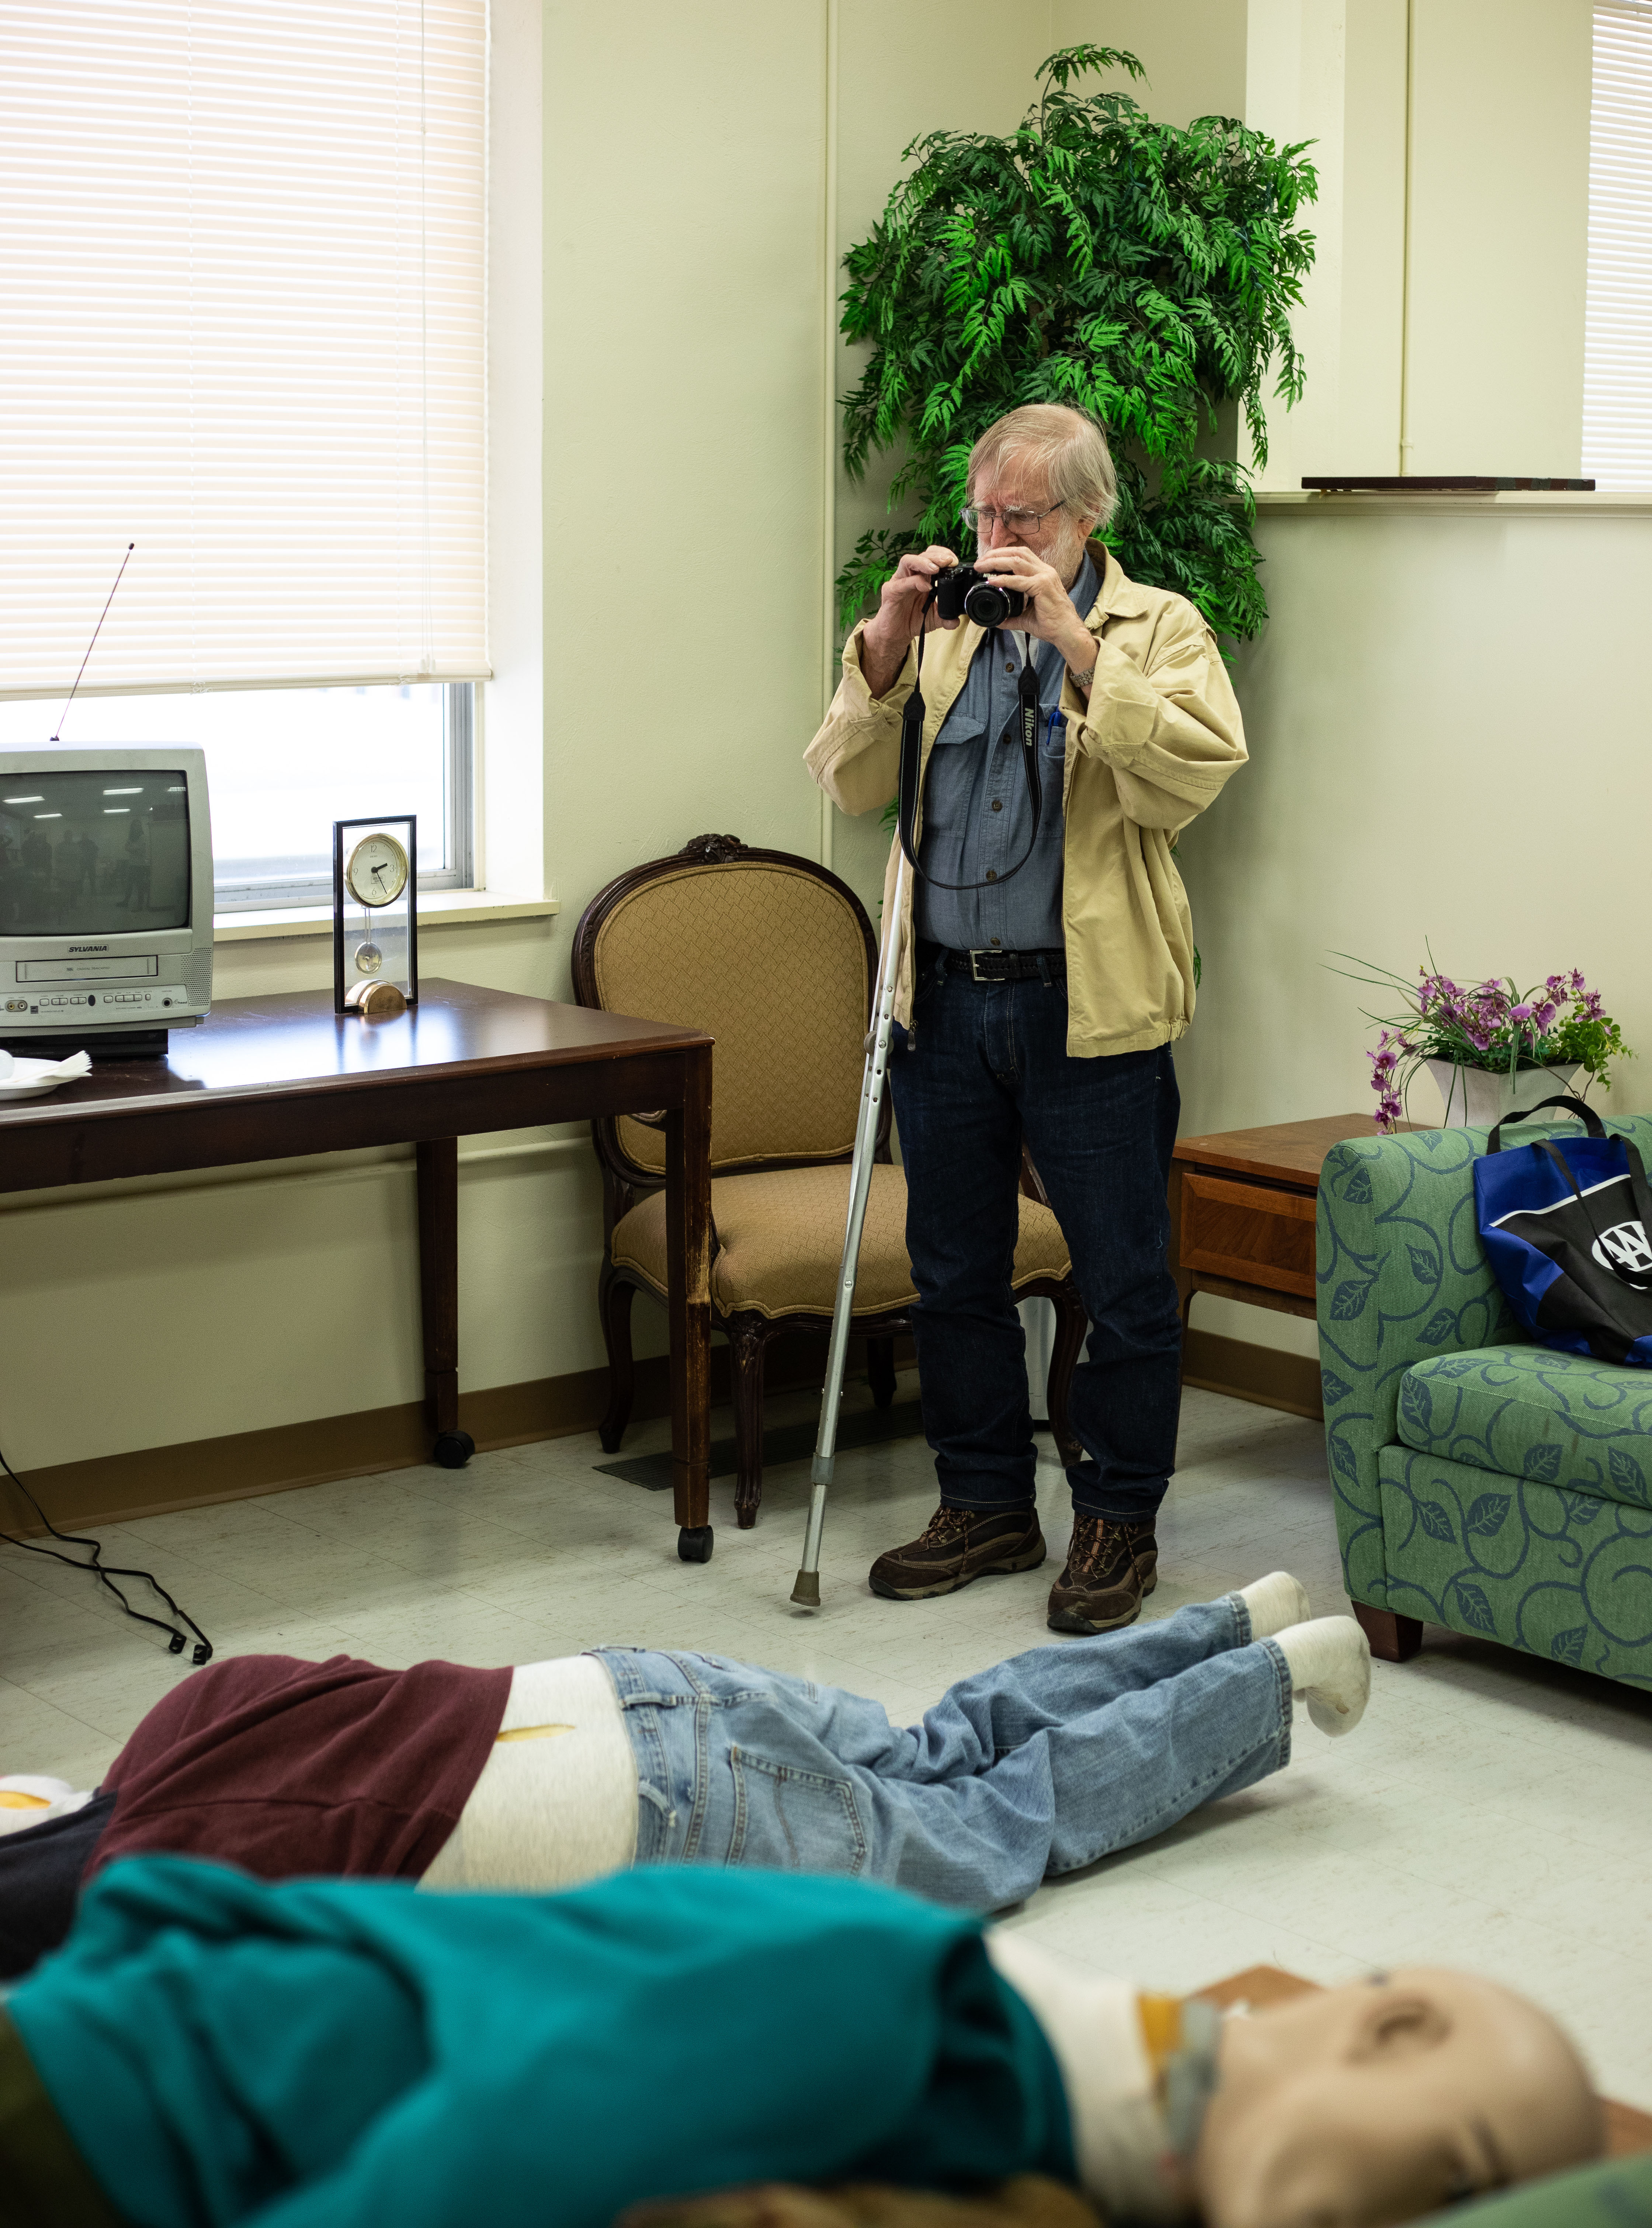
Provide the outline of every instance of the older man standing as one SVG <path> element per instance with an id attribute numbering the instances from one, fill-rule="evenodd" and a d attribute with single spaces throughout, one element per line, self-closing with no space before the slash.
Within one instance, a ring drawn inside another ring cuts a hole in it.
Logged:
<path id="1" fill-rule="evenodd" d="M 919 635 L 943 628 L 925 646 L 919 868 L 904 949 L 890 1077 L 905 1160 L 922 1398 L 941 1503 L 922 1537 L 878 1557 L 871 1587 L 891 1599 L 920 1599 L 1044 1562 L 1021 1332 L 1009 1286 L 1023 1138 L 1060 1220 L 1093 1330 L 1072 1388 L 1068 1420 L 1085 1457 L 1069 1473 L 1075 1517 L 1068 1559 L 1048 1598 L 1050 1628 L 1092 1634 L 1131 1623 L 1156 1579 L 1156 1519 L 1174 1463 L 1179 1405 L 1180 1315 L 1168 1258 L 1167 1184 L 1180 1107 L 1170 1046 L 1190 1022 L 1194 995 L 1191 920 L 1170 847 L 1245 758 L 1239 710 L 1211 630 L 1184 598 L 1132 582 L 1099 541 L 1117 503 L 1116 477 L 1103 432 L 1078 411 L 1039 405 L 1012 412 L 983 433 L 969 458 L 967 522 L 977 536 L 977 568 L 1028 598 L 1026 611 L 1002 632 L 937 620 L 927 599 L 936 574 L 959 560 L 939 545 L 906 557 L 843 650 L 843 680 L 806 761 L 831 800 L 849 814 L 883 808 L 895 792 L 902 708 L 915 685 Z M 1038 683 L 1041 798 L 1036 823 L 1021 762 L 1020 678 L 1029 660 Z"/>

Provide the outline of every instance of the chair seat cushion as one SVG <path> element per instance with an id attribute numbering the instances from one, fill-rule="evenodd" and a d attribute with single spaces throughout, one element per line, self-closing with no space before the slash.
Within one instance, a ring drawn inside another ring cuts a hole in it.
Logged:
<path id="1" fill-rule="evenodd" d="M 723 1316 L 749 1310 L 771 1318 L 799 1313 L 831 1315 L 848 1215 L 849 1167 L 841 1163 L 714 1178 L 710 1188 L 717 1245 L 710 1276 L 713 1305 Z M 904 1237 L 906 1198 L 903 1171 L 895 1166 L 879 1165 L 872 1172 L 854 1309 L 857 1318 L 910 1307 L 917 1298 Z M 613 1261 L 663 1296 L 666 1290 L 666 1198 L 662 1191 L 640 1200 L 614 1227 L 611 1249 Z M 1070 1267 L 1067 1249 L 1052 1211 L 1023 1197 L 1012 1281 L 1016 1290 L 1039 1278 L 1063 1278 Z"/>
<path id="2" fill-rule="evenodd" d="M 1652 1507 L 1652 1373 L 1533 1345 L 1507 1344 L 1431 1357 L 1412 1367 L 1401 1380 L 1398 1406 L 1399 1437 L 1410 1448 L 1511 1476 L 1527 1477 L 1628 1506 Z"/>

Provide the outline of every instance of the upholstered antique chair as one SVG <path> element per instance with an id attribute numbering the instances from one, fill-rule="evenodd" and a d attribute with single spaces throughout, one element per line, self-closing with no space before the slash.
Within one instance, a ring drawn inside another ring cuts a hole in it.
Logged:
<path id="1" fill-rule="evenodd" d="M 713 1318 L 729 1344 L 737 1452 L 737 1522 L 752 1527 L 761 1499 L 764 1360 L 769 1341 L 786 1331 L 828 1332 L 845 1232 L 849 1175 L 877 956 L 871 923 L 854 892 L 829 871 L 801 856 L 747 848 L 732 836 L 707 836 L 613 880 L 590 903 L 577 928 L 572 960 L 575 996 L 581 1004 L 701 1027 L 715 1037 L 712 1131 Z M 634 1397 L 630 1314 L 637 1289 L 666 1296 L 663 1136 L 656 1119 L 642 1111 L 592 1124 L 605 1185 L 605 1248 L 598 1298 L 610 1366 L 611 1399 L 599 1437 L 609 1452 L 619 1447 Z M 887 1100 L 865 1223 L 853 1322 L 866 1341 L 874 1399 L 886 1407 L 894 1398 L 894 1338 L 909 1329 L 916 1295 L 904 1240 L 905 1177 L 891 1162 Z M 1016 1297 L 1050 1296 L 1058 1314 L 1047 1391 L 1051 1425 L 1065 1459 L 1077 1460 L 1066 1425 L 1067 1389 L 1085 1326 L 1060 1227 L 1026 1167 L 1013 1280 Z"/>

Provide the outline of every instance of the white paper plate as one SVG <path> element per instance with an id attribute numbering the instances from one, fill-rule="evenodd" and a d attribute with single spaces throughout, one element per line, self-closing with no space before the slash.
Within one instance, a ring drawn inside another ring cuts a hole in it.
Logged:
<path id="1" fill-rule="evenodd" d="M 80 1076 L 65 1076 L 58 1072 L 59 1063 L 20 1056 L 16 1058 L 12 1072 L 9 1077 L 0 1078 L 0 1101 L 19 1100 L 48 1094 L 66 1083 L 80 1079 Z"/>

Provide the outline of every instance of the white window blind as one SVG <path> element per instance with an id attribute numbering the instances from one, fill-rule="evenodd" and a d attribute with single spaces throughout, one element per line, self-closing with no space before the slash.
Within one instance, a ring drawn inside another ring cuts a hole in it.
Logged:
<path id="1" fill-rule="evenodd" d="M 1585 339 L 1583 471 L 1603 488 L 1652 490 L 1652 7 L 1620 0 L 1595 9 L 1591 139 L 1589 249 Z"/>
<path id="2" fill-rule="evenodd" d="M 5 0 L 0 10 L 0 695 L 67 691 L 128 542 L 137 544 L 85 679 L 88 691 L 486 676 L 485 355 L 486 0 Z"/>

